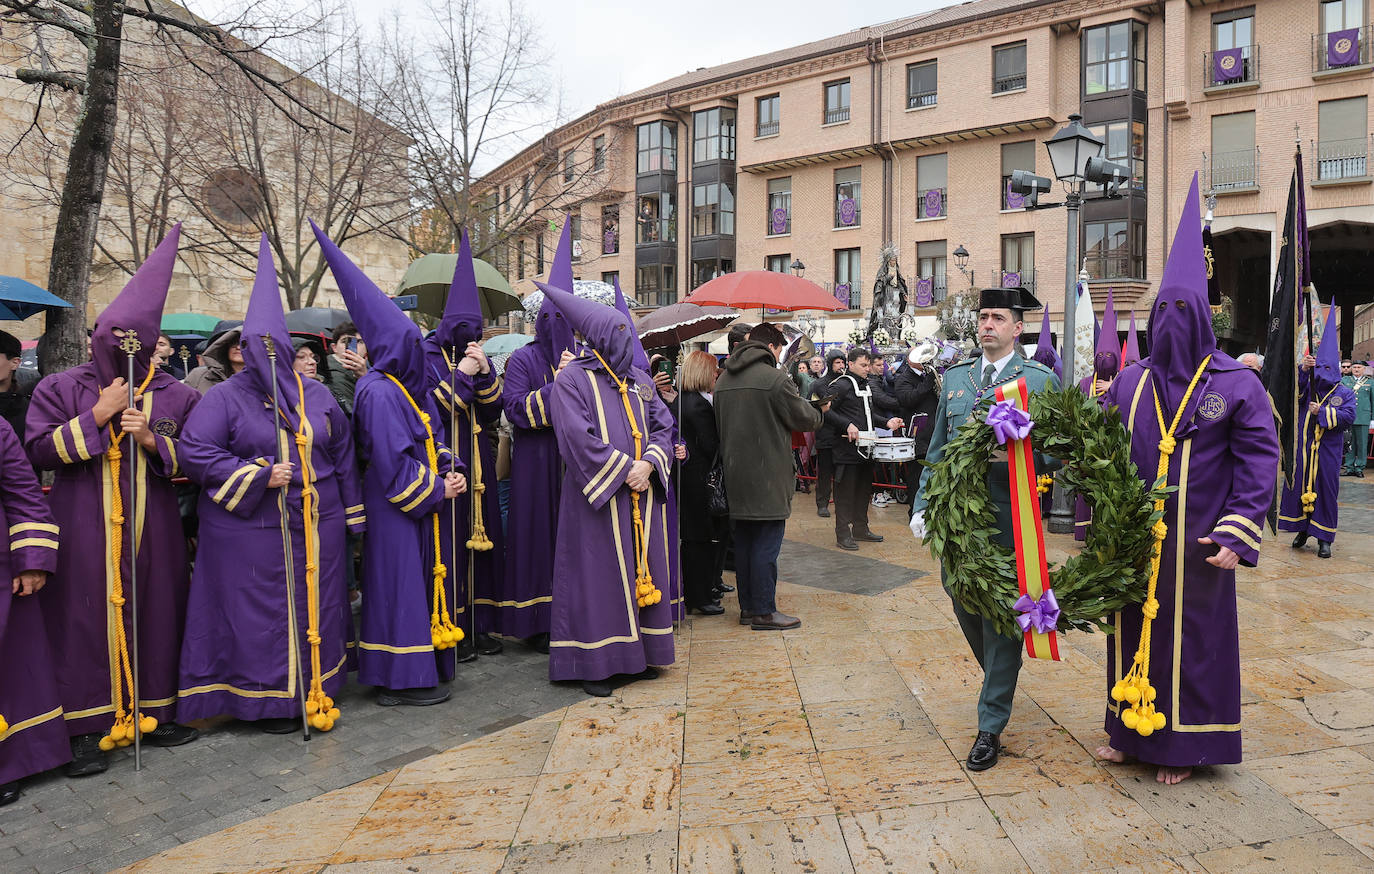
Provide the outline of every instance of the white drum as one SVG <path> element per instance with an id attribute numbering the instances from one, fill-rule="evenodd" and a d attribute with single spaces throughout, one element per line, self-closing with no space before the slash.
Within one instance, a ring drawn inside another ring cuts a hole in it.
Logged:
<path id="1" fill-rule="evenodd" d="M 904 462 L 916 459 L 915 439 L 908 437 L 880 437 L 875 439 L 871 449 L 871 456 L 873 460 L 883 462 Z"/>

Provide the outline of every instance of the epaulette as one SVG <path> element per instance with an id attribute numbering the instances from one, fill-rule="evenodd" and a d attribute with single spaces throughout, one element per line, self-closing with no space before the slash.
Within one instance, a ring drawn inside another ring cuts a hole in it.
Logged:
<path id="1" fill-rule="evenodd" d="M 1025 369 L 1037 369 L 1047 374 L 1051 374 L 1054 372 L 1042 363 L 1028 358 L 1023 360 L 1022 364 Z"/>
<path id="2" fill-rule="evenodd" d="M 979 359 L 975 358 L 970 358 L 964 359 L 949 365 L 946 369 L 946 372 L 959 367 L 970 366 L 970 367 Z"/>

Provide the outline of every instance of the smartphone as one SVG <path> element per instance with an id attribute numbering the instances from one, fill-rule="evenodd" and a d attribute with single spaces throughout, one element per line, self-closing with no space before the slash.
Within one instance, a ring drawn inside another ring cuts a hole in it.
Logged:
<path id="1" fill-rule="evenodd" d="M 345 340 L 344 345 L 345 349 L 356 354 L 358 343 L 358 337 L 350 337 Z"/>
<path id="2" fill-rule="evenodd" d="M 667 359 L 662 359 L 655 364 L 654 373 L 663 373 L 667 375 L 671 378 L 673 375 L 673 362 Z"/>

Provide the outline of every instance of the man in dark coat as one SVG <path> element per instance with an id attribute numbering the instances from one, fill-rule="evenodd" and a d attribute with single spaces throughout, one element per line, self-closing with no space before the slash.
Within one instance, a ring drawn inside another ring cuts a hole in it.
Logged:
<path id="1" fill-rule="evenodd" d="M 815 446 L 817 461 L 817 477 L 815 494 L 818 516 L 830 517 L 829 505 L 833 487 L 834 465 L 833 449 L 839 436 L 824 420 L 816 431 Z M 808 397 L 814 403 L 823 402 L 830 394 L 830 387 L 834 380 L 845 373 L 846 357 L 843 351 L 836 349 L 826 353 L 826 368 L 824 374 L 812 382 Z"/>
<path id="2" fill-rule="evenodd" d="M 801 397 L 794 383 L 776 364 L 786 341 L 778 327 L 765 322 L 751 330 L 747 341 L 736 346 L 718 379 L 713 396 L 721 447 L 726 490 L 734 532 L 735 562 L 741 622 L 759 631 L 799 627 L 801 619 L 778 612 L 775 600 L 778 555 L 795 488 L 790 432 L 815 430 L 821 423 L 821 413 Z"/>
<path id="3" fill-rule="evenodd" d="M 825 415 L 826 425 L 838 434 L 834 449 L 835 528 L 837 545 L 845 550 L 858 550 L 857 541 L 881 542 L 883 537 L 871 531 L 867 521 L 872 492 L 874 465 L 870 458 L 860 452 L 857 442 L 862 433 L 871 433 L 877 428 L 895 429 L 902 426 L 897 400 L 886 392 L 880 373 L 875 379 L 869 377 L 872 358 L 870 351 L 859 346 L 850 352 L 848 373 L 834 380 L 831 386 L 834 402 Z"/>
<path id="4" fill-rule="evenodd" d="M 938 407 L 939 397 L 939 383 L 932 363 L 913 364 L 907 358 L 896 371 L 894 392 L 898 405 L 898 414 L 911 426 L 911 435 L 915 440 L 915 460 L 902 465 L 904 478 L 907 488 L 907 502 L 909 507 L 918 488 L 921 471 L 919 461 L 925 457 L 934 425 L 934 415 Z"/>

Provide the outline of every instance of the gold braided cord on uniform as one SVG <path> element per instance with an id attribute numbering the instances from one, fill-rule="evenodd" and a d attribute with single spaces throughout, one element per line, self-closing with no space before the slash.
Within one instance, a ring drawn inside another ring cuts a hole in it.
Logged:
<path id="1" fill-rule="evenodd" d="M 114 606 L 115 640 L 117 649 L 115 682 L 112 687 L 112 700 L 115 710 L 114 722 L 108 734 L 99 740 L 101 750 L 107 751 L 132 744 L 135 737 L 134 719 L 138 709 L 138 702 L 134 700 L 134 678 L 130 657 L 123 610 L 126 600 L 123 587 L 122 568 L 124 530 L 124 503 L 121 482 L 121 460 L 124 454 L 119 445 L 125 433 L 121 429 L 112 434 L 111 444 L 106 454 L 112 483 L 110 526 L 110 553 L 112 565 L 109 601 Z M 159 724 L 154 717 L 138 714 L 138 729 L 142 734 L 152 733 Z M 157 369 L 150 365 L 148 372 L 134 395 L 136 403 L 149 385 Z M 124 692 L 126 682 L 129 696 L 129 709 L 124 708 Z M 137 452 L 137 445 L 135 441 L 130 452 Z M 139 536 L 135 525 L 134 537 Z"/>
<path id="2" fill-rule="evenodd" d="M 1152 622 L 1158 614 L 1159 604 L 1156 596 L 1162 557 L 1162 544 L 1168 534 L 1168 526 L 1162 515 L 1152 526 L 1154 541 L 1151 552 L 1149 577 L 1146 598 L 1142 606 L 1142 624 L 1138 646 L 1129 672 L 1111 690 L 1111 698 L 1117 702 L 1126 701 L 1130 707 L 1121 711 L 1120 718 L 1127 729 L 1136 731 L 1143 737 L 1166 727 L 1167 718 L 1153 707 L 1158 692 L 1149 682 Z M 1154 404 L 1161 437 L 1158 446 L 1160 452 L 1156 481 L 1156 488 L 1167 485 L 1170 461 L 1177 444 L 1175 436 L 1191 397 L 1210 363 L 1209 354 L 1198 367 L 1176 411 L 1171 424 L 1166 426 L 1157 388 L 1152 385 Z M 1165 495 L 1154 500 L 1154 512 L 1162 514 L 1165 506 Z M 1150 379 L 1148 371 L 1142 378 Z"/>
<path id="3" fill-rule="evenodd" d="M 640 505 L 640 493 L 632 490 L 631 495 L 636 573 L 636 600 L 640 608 L 659 603 L 663 594 L 655 585 L 649 569 L 648 554 L 649 542 L 645 530 Z M 642 461 L 643 434 L 634 415 L 628 393 L 628 383 L 616 375 L 598 351 L 593 352 L 617 387 L 623 404 L 634 441 L 634 461 Z"/>
<path id="4" fill-rule="evenodd" d="M 1306 460 L 1304 489 L 1300 497 L 1303 516 L 1308 517 L 1313 513 L 1317 496 L 1315 489 L 1316 475 L 1320 460 L 1320 446 L 1326 430 L 1318 421 L 1314 428 L 1314 435 L 1309 454 Z M 1338 388 L 1334 386 L 1318 404 L 1324 405 Z M 1309 407 L 1305 417 L 1304 428 L 1307 422 L 1311 421 L 1313 415 Z"/>
<path id="5" fill-rule="evenodd" d="M 431 615 L 431 636 L 434 649 L 439 650 L 451 648 L 463 639 L 464 633 L 453 622 L 448 609 L 445 587 L 448 569 L 443 561 L 440 529 L 439 514 L 437 510 L 431 516 L 434 550 L 432 610 Z M 386 377 L 400 389 L 419 418 L 426 432 L 425 445 L 429 472 L 439 481 L 437 448 L 429 415 L 417 403 L 402 383 L 393 374 L 385 373 Z"/>
<path id="6" fill-rule="evenodd" d="M 299 428 L 294 431 L 294 440 L 301 465 L 303 513 L 303 532 L 306 552 L 307 640 L 310 646 L 311 679 L 306 705 L 306 716 L 311 726 L 321 731 L 330 731 L 341 714 L 332 699 L 324 693 L 322 686 L 319 574 L 319 545 L 315 503 L 318 496 L 313 485 L 314 478 L 309 441 L 305 433 L 306 415 L 304 391 L 300 374 L 293 371 L 297 386 Z"/>

